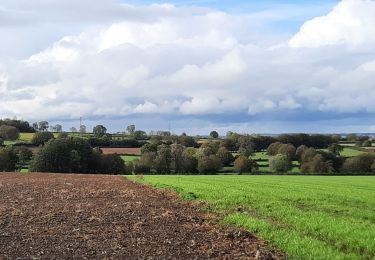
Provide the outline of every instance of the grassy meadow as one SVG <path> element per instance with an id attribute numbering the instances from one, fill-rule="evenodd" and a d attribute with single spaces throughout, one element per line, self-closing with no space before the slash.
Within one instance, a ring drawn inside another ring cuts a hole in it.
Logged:
<path id="1" fill-rule="evenodd" d="M 222 224 L 241 227 L 255 233 L 260 237 L 270 241 L 272 245 L 286 252 L 290 258 L 305 259 L 375 259 L 375 177 L 281 176 L 144 176 L 143 182 L 161 188 L 171 189 L 180 193 L 184 198 L 201 200 L 207 202 L 207 207 L 222 216 Z M 129 177 L 133 180 L 141 181 L 134 177 Z"/>
<path id="2" fill-rule="evenodd" d="M 133 161 L 137 159 L 140 159 L 140 156 L 136 155 L 124 155 L 122 156 L 121 157 L 124 162 L 126 162 Z"/>

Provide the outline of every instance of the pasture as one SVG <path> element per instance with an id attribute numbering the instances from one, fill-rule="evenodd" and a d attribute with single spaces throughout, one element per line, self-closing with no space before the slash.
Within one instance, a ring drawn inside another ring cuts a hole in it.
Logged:
<path id="1" fill-rule="evenodd" d="M 180 193 L 184 198 L 205 201 L 209 210 L 219 214 L 223 225 L 242 227 L 257 234 L 260 238 L 268 240 L 276 247 L 287 253 L 290 258 L 305 259 L 375 259 L 375 177 L 332 177 L 310 176 L 144 176 L 143 182 L 162 188 L 174 190 Z"/>

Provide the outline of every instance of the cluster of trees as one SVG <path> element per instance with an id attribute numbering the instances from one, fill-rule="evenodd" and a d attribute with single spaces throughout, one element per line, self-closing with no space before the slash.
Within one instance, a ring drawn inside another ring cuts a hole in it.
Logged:
<path id="1" fill-rule="evenodd" d="M 8 146 L 6 147 L 1 147 L 0 150 L 0 170 L 1 172 L 8 171 L 14 171 L 22 168 L 22 166 L 26 164 L 32 157 L 32 151 L 25 147 L 16 147 Z"/>
<path id="2" fill-rule="evenodd" d="M 292 160 L 299 160 L 301 174 L 373 174 L 375 171 L 375 154 L 369 153 L 364 153 L 356 157 L 346 158 L 339 155 L 343 151 L 343 147 L 336 143 L 332 144 L 325 150 L 319 150 L 303 145 L 296 148 L 291 144 L 284 144 L 277 142 L 270 145 L 267 150 L 268 155 L 272 156 L 269 161 L 269 166 L 271 171 L 279 173 L 284 173 L 290 171 L 292 167 Z"/>
<path id="3" fill-rule="evenodd" d="M 258 169 L 255 162 L 250 160 L 248 156 L 241 154 L 235 158 L 230 151 L 226 149 L 223 142 L 219 141 L 211 141 L 202 144 L 200 148 L 196 148 L 191 144 L 193 146 L 187 147 L 180 143 L 167 144 L 162 142 L 156 143 L 151 142 L 144 145 L 141 149 L 142 155 L 140 159 L 128 164 L 128 168 L 133 169 L 134 173 L 180 174 L 215 174 L 225 166 L 234 165 L 236 172 L 240 173 L 253 172 Z"/>
<path id="4" fill-rule="evenodd" d="M 16 128 L 21 132 L 31 133 L 36 131 L 35 130 L 27 121 L 26 121 L 14 119 L 0 119 L 0 126 L 4 125 L 11 126 L 15 127 Z"/>
<path id="5" fill-rule="evenodd" d="M 90 173 L 97 174 L 95 173 L 110 174 L 126 174 L 127 171 L 123 161 L 118 155 L 102 155 L 99 151 L 92 149 L 88 141 L 82 138 L 62 136 L 58 138 L 49 140 L 39 151 L 31 161 L 29 169 L 32 172 L 48 172 L 71 173 Z"/>

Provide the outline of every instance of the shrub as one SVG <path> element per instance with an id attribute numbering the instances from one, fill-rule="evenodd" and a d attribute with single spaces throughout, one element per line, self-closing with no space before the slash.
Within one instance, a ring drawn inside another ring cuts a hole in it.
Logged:
<path id="1" fill-rule="evenodd" d="M 54 139 L 54 137 L 53 133 L 49 132 L 35 132 L 33 136 L 31 142 L 33 144 L 37 146 L 46 144 L 49 140 Z"/>
<path id="2" fill-rule="evenodd" d="M 1 125 L 0 128 L 0 137 L 5 140 L 11 140 L 13 141 L 18 139 L 20 134 L 20 132 L 17 127 L 5 125 Z"/>
<path id="3" fill-rule="evenodd" d="M 234 168 L 235 172 L 242 174 L 243 173 L 248 173 L 256 171 L 258 168 L 258 167 L 255 161 L 250 160 L 248 157 L 240 155 L 234 162 Z"/>
<path id="4" fill-rule="evenodd" d="M 270 158 L 269 161 L 269 167 L 271 171 L 279 173 L 284 173 L 289 171 L 292 167 L 292 165 L 290 159 L 285 155 L 281 154 L 277 154 L 277 155 Z"/>
<path id="5" fill-rule="evenodd" d="M 10 172 L 11 171 L 15 171 L 17 167 L 18 158 L 17 155 L 12 147 L 3 147 L 5 148 L 0 148 L 0 171 L 6 171 Z"/>

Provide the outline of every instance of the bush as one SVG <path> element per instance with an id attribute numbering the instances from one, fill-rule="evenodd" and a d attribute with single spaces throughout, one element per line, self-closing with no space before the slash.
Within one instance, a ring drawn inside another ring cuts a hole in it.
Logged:
<path id="1" fill-rule="evenodd" d="M 46 144 L 49 140 L 54 139 L 54 137 L 53 133 L 49 132 L 36 132 L 33 136 L 31 142 L 32 144 L 37 146 Z"/>
<path id="2" fill-rule="evenodd" d="M 0 148 L 0 171 L 4 172 L 5 171 L 9 171 L 7 172 L 14 171 L 15 171 L 17 167 L 18 158 L 16 153 L 12 147 L 6 147 L 4 148 Z"/>
<path id="3" fill-rule="evenodd" d="M 218 171 L 222 168 L 222 164 L 221 163 L 220 158 L 215 155 L 210 155 L 208 156 L 203 156 L 198 159 L 198 169 L 199 173 L 206 174 L 217 174 Z"/>
<path id="4" fill-rule="evenodd" d="M 250 160 L 248 157 L 244 156 L 239 156 L 234 162 L 234 168 L 235 172 L 242 174 L 243 173 L 251 173 L 257 170 L 258 168 L 258 167 L 255 161 Z"/>
<path id="5" fill-rule="evenodd" d="M 0 137 L 5 140 L 9 140 L 13 141 L 18 139 L 20 135 L 20 132 L 17 127 L 5 125 L 1 125 L 0 128 Z"/>
<path id="6" fill-rule="evenodd" d="M 277 155 L 270 158 L 269 161 L 269 167 L 271 171 L 279 173 L 284 173 L 289 171 L 292 167 L 291 161 L 290 160 L 286 155 L 278 154 Z"/>

